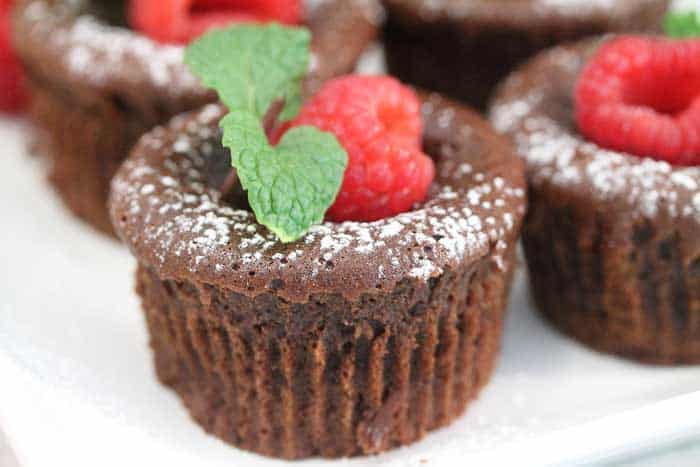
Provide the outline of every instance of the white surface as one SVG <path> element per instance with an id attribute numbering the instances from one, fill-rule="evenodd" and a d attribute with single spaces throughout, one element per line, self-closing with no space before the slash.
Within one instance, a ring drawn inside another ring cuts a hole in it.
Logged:
<path id="1" fill-rule="evenodd" d="M 139 306 L 132 290 L 133 259 L 119 244 L 94 233 L 70 217 L 44 183 L 39 161 L 24 154 L 24 128 L 15 122 L 0 121 L 0 202 L 2 218 L 0 241 L 0 423 L 22 467 L 147 465 L 147 461 L 170 466 L 281 465 L 229 447 L 202 432 L 189 418 L 176 397 L 155 382 Z M 598 459 L 700 435 L 700 368 L 650 368 L 593 353 L 553 332 L 529 308 L 525 285 L 521 277 L 515 287 L 500 365 L 492 381 L 466 415 L 450 427 L 429 435 L 423 442 L 375 458 L 346 461 L 349 465 L 439 465 L 451 460 L 464 465 L 490 465 L 499 461 L 516 465 L 541 465 Z M 326 465 L 325 461 L 315 460 L 309 465 Z"/>
<path id="2" fill-rule="evenodd" d="M 18 467 L 18 465 L 13 452 L 6 440 L 4 434 L 0 430 L 0 466 L 5 467 Z"/>
<path id="3" fill-rule="evenodd" d="M 695 442 L 678 445 L 670 449 L 655 453 L 650 456 L 640 457 L 619 463 L 606 465 L 605 467 L 697 467 L 700 462 L 700 441 L 696 440 Z"/>

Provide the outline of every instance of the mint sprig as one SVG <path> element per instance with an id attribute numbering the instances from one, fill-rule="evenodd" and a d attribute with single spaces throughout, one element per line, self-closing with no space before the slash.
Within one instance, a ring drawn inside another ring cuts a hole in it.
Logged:
<path id="1" fill-rule="evenodd" d="M 301 105 L 301 85 L 308 68 L 310 35 L 307 29 L 270 24 L 265 26 L 239 25 L 208 33 L 187 48 L 185 60 L 193 73 L 200 77 L 203 84 L 216 90 L 221 100 L 231 111 L 219 122 L 223 132 L 223 145 L 231 150 L 232 163 L 258 222 L 266 226 L 284 242 L 292 242 L 301 237 L 311 226 L 320 222 L 338 194 L 347 164 L 347 153 L 338 142 L 335 136 L 312 127 L 297 127 L 288 131 L 276 146 L 270 145 L 263 127 L 263 119 L 273 104 L 282 101 L 283 106 L 278 118 L 283 122 L 296 116 Z"/>
<path id="2" fill-rule="evenodd" d="M 679 38 L 696 37 L 700 36 L 700 18 L 696 10 L 669 11 L 664 19 L 664 29 L 667 35 L 672 37 Z"/>

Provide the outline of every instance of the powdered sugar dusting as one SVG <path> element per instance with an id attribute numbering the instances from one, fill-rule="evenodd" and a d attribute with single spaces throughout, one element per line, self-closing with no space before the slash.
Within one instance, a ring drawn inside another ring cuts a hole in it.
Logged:
<path id="1" fill-rule="evenodd" d="M 482 17 L 490 19 L 501 18 L 505 21 L 525 15 L 528 19 L 533 20 L 539 17 L 545 18 L 554 17 L 579 17 L 584 14 L 603 15 L 609 17 L 626 16 L 648 4 L 659 3 L 659 0 L 542 0 L 520 1 L 466 0 L 413 0 L 422 17 L 429 20 L 441 16 L 446 16 L 451 18 Z"/>
<path id="2" fill-rule="evenodd" d="M 505 267 L 501 255 L 515 237 L 519 219 L 524 211 L 524 190 L 499 177 L 492 179 L 483 175 L 476 180 L 470 170 L 454 171 L 449 185 L 435 186 L 429 200 L 417 209 L 383 220 L 367 223 L 360 222 L 326 223 L 313 227 L 303 238 L 291 244 L 283 244 L 247 211 L 233 208 L 220 201 L 220 194 L 205 183 L 203 172 L 194 168 L 204 166 L 203 143 L 211 140 L 211 126 L 223 115 L 221 107 L 211 105 L 197 115 L 198 126 L 183 118 L 173 120 L 169 129 L 160 128 L 142 138 L 134 156 L 127 161 L 113 183 L 113 216 L 130 215 L 116 220 L 117 229 L 130 246 L 139 250 L 139 257 L 146 255 L 160 271 L 170 270 L 173 263 L 186 260 L 188 269 L 199 277 L 238 270 L 242 286 L 285 274 L 301 281 L 309 280 L 332 287 L 341 278 L 365 288 L 409 277 L 426 280 L 469 260 L 494 255 L 497 266 Z M 376 264 L 377 268 L 369 277 L 355 277 L 356 264 Z M 166 160 L 159 155 L 164 147 Z M 345 283 L 344 288 L 354 285 Z"/>
<path id="3" fill-rule="evenodd" d="M 605 11 L 609 12 L 613 10 L 618 0 L 536 0 L 534 3 L 536 8 L 547 9 L 551 9 L 568 14 L 580 13 L 582 9 L 596 11 Z"/>
<path id="4" fill-rule="evenodd" d="M 177 95 L 187 93 L 202 94 L 204 91 L 200 87 L 196 78 L 188 72 L 183 63 L 184 48 L 160 44 L 126 29 L 109 26 L 88 15 L 80 15 L 72 22 L 67 21 L 72 12 L 60 2 L 51 5 L 44 0 L 36 0 L 28 5 L 24 13 L 24 19 L 30 23 L 33 39 L 42 42 L 42 48 L 54 51 L 70 74 L 85 82 L 98 86 L 108 86 L 125 79 L 135 86 L 147 84 L 160 92 Z"/>
<path id="5" fill-rule="evenodd" d="M 517 73 L 509 79 L 491 111 L 491 120 L 498 130 L 511 135 L 521 156 L 527 161 L 529 178 L 533 184 L 540 185 L 549 183 L 586 193 L 591 190 L 593 196 L 602 201 L 614 200 L 623 202 L 635 215 L 651 218 L 664 214 L 689 218 L 700 224 L 700 210 L 698 206 L 700 183 L 700 167 L 674 167 L 667 163 L 607 150 L 587 141 L 568 125 L 552 114 L 551 109 L 562 105 L 553 95 L 570 95 L 570 90 L 556 86 L 571 86 L 582 65 L 582 49 L 559 47 L 535 60 L 525 71 L 532 79 L 526 80 L 523 72 Z M 556 76 L 556 80 L 548 79 L 544 76 Z"/>

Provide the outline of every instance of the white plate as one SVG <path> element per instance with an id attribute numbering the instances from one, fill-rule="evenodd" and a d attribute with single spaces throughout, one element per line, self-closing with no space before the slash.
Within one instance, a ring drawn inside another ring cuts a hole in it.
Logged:
<path id="1" fill-rule="evenodd" d="M 115 242 L 98 235 L 70 217 L 46 185 L 39 162 L 24 152 L 26 129 L 21 123 L 0 120 L 0 205 L 2 209 L 0 237 L 0 423 L 23 467 L 117 465 L 223 466 L 276 465 L 280 463 L 234 449 L 205 434 L 189 418 L 176 396 L 155 382 L 143 321 L 132 288 L 134 262 L 128 252 Z M 439 465 L 458 460 L 461 465 L 486 465 L 505 461 L 512 465 L 541 465 L 589 460 L 667 443 L 682 437 L 700 434 L 700 368 L 650 368 L 593 353 L 555 333 L 531 310 L 522 276 L 515 284 L 501 362 L 491 382 L 465 416 L 451 426 L 429 435 L 423 442 L 378 457 L 346 461 L 349 465 Z M 336 465 L 329 461 L 315 460 L 310 465 Z"/>

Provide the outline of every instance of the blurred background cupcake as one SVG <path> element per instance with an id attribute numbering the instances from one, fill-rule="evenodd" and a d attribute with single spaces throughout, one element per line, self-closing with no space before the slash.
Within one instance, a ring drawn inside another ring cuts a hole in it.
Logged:
<path id="1" fill-rule="evenodd" d="M 549 46 L 590 35 L 610 32 L 653 31 L 659 29 L 663 15 L 670 0 L 392 0 L 383 0 L 389 14 L 384 33 L 389 71 L 403 80 L 418 86 L 439 91 L 460 99 L 480 109 L 484 109 L 496 84 L 517 65 L 535 53 Z"/>
<path id="2" fill-rule="evenodd" d="M 110 179 L 140 135 L 174 115 L 214 100 L 214 94 L 203 89 L 182 63 L 183 45 L 209 28 L 242 21 L 276 21 L 289 24 L 304 24 L 312 31 L 314 56 L 307 89 L 313 89 L 328 78 L 354 70 L 358 59 L 374 38 L 378 23 L 377 6 L 372 3 L 343 0 L 304 3 L 299 0 L 267 0 L 256 2 L 244 8 L 234 2 L 132 0 L 123 1 L 19 0 L 16 5 L 14 39 L 26 70 L 32 101 L 30 112 L 40 131 L 39 150 L 48 156 L 50 164 L 50 180 L 65 203 L 74 214 L 105 233 L 113 234 L 106 207 Z"/>

